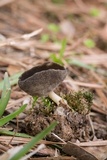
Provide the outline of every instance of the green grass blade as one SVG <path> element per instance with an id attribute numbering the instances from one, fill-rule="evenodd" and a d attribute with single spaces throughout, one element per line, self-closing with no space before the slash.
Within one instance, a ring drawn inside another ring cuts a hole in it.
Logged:
<path id="1" fill-rule="evenodd" d="M 7 72 L 5 72 L 4 79 L 3 91 L 1 97 L 1 98 L 4 97 L 7 91 L 7 89 L 10 89 L 10 85 L 9 78 Z"/>
<path id="2" fill-rule="evenodd" d="M 9 80 L 8 75 L 9 74 L 5 73 L 4 80 L 4 84 L 2 93 L 0 101 L 0 118 L 2 116 L 4 112 L 10 98 L 11 91 L 10 84 Z"/>
<path id="3" fill-rule="evenodd" d="M 12 113 L 7 116 L 0 119 L 0 126 L 4 126 L 3 125 L 11 120 L 17 116 L 22 112 L 23 112 L 23 111 L 25 108 L 27 104 L 26 104 L 22 106 L 21 107 L 21 108 L 16 111 Z"/>
<path id="4" fill-rule="evenodd" d="M 63 63 L 60 57 L 56 57 L 58 56 L 54 53 L 50 55 L 50 57 L 52 61 L 61 65 L 63 65 Z"/>
<path id="5" fill-rule="evenodd" d="M 6 130 L 1 128 L 0 130 L 0 134 L 5 135 L 13 136 L 18 137 L 29 138 L 33 137 L 24 133 L 19 133 Z"/>
<path id="6" fill-rule="evenodd" d="M 64 39 L 61 44 L 62 47 L 61 48 L 59 53 L 59 57 L 62 58 L 63 58 L 66 47 L 67 42 L 66 39 Z"/>
<path id="7" fill-rule="evenodd" d="M 54 128 L 57 124 L 57 122 L 53 122 L 50 126 L 45 129 L 35 137 L 33 138 L 32 139 L 28 144 L 24 145 L 24 147 L 11 158 L 8 160 L 18 160 L 22 157 L 36 144 L 48 134 L 50 133 L 53 128 L 54 130 Z"/>
<path id="8" fill-rule="evenodd" d="M 78 60 L 74 59 L 69 59 L 67 60 L 68 64 L 74 65 L 80 67 L 91 70 L 95 70 L 95 67 L 90 65 L 88 65 Z"/>
<path id="9" fill-rule="evenodd" d="M 17 84 L 19 76 L 20 77 L 22 73 L 23 72 L 19 72 L 15 74 L 10 77 L 9 78 L 10 84 L 11 86 Z M 4 81 L 3 79 L 0 83 L 0 90 L 4 89 L 3 88 Z"/>

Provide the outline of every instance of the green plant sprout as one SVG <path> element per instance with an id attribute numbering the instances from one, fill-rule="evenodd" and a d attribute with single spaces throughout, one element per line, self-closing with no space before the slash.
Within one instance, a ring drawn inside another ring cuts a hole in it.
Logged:
<path id="1" fill-rule="evenodd" d="M 48 33 L 45 34 L 45 33 L 41 35 L 41 41 L 44 42 L 44 43 L 49 41 L 50 40 L 51 40 L 56 43 L 58 42 L 56 34 L 60 31 L 60 27 L 56 24 L 52 23 L 50 23 L 47 27 L 49 31 L 53 32 L 53 34 L 52 35 Z"/>
<path id="2" fill-rule="evenodd" d="M 42 34 L 41 37 L 41 41 L 44 42 L 48 42 L 50 38 L 49 34 Z"/>
<path id="3" fill-rule="evenodd" d="M 59 26 L 53 23 L 51 23 L 48 25 L 48 29 L 53 32 L 56 33 L 58 33 L 60 29 Z"/>
<path id="4" fill-rule="evenodd" d="M 42 112 L 46 115 L 51 113 L 53 110 L 55 105 L 54 101 L 53 101 L 48 97 L 39 97 L 39 99 L 40 103 L 44 106 L 40 108 L 42 109 L 40 109 L 41 111 Z M 38 96 L 34 96 L 33 99 L 32 106 L 32 108 L 33 110 L 36 105 L 37 102 L 38 104 Z"/>
<path id="5" fill-rule="evenodd" d="M 60 27 L 57 25 L 59 24 L 51 23 L 50 24 L 49 23 L 47 27 L 48 29 L 48 30 L 52 32 L 52 34 L 50 33 L 49 39 L 55 43 L 59 43 L 58 38 L 57 40 L 57 35 L 60 30 Z"/>
<path id="6" fill-rule="evenodd" d="M 87 69 L 94 70 L 95 70 L 95 67 L 91 65 L 88 65 L 80 61 L 75 59 L 72 59 L 68 58 L 70 59 L 66 58 L 65 60 L 64 55 L 65 49 L 66 49 L 67 41 L 64 39 L 61 44 L 61 48 L 58 55 L 54 53 L 50 55 L 50 58 L 53 62 L 63 65 L 63 61 L 64 59 L 68 64 L 73 65 Z M 94 44 L 95 42 L 89 39 L 87 39 L 84 43 L 86 47 L 87 45 L 88 49 L 89 47 L 93 47 L 96 45 Z"/>
<path id="7" fill-rule="evenodd" d="M 94 7 L 90 9 L 89 14 L 93 17 L 98 17 L 100 14 L 100 10 L 97 8 Z"/>
<path id="8" fill-rule="evenodd" d="M 43 106 L 44 106 L 42 110 L 45 115 L 49 114 L 53 111 L 55 104 L 49 97 L 42 97 Z"/>
<path id="9" fill-rule="evenodd" d="M 66 47 L 67 43 L 66 39 L 64 39 L 61 44 L 61 48 L 59 54 L 57 55 L 54 53 L 50 55 L 51 60 L 56 63 L 63 65 L 64 54 Z"/>
<path id="10" fill-rule="evenodd" d="M 49 98 L 48 97 L 44 98 L 43 96 L 42 100 L 44 104 L 44 107 L 45 105 L 48 109 L 51 105 L 51 102 Z"/>
<path id="11" fill-rule="evenodd" d="M 76 92 L 70 93 L 64 96 L 66 97 L 64 97 L 67 101 L 68 104 L 71 108 L 72 109 L 77 112 L 81 114 L 88 114 L 91 108 L 93 98 L 93 94 L 91 92 L 87 91 L 80 91 Z"/>
<path id="12" fill-rule="evenodd" d="M 38 96 L 32 96 L 33 100 L 32 105 L 32 107 L 33 109 L 38 99 Z"/>
<path id="13" fill-rule="evenodd" d="M 85 42 L 83 42 L 86 47 L 89 48 L 94 48 L 96 44 L 95 43 L 92 39 L 88 38 L 85 40 L 83 41 Z"/>

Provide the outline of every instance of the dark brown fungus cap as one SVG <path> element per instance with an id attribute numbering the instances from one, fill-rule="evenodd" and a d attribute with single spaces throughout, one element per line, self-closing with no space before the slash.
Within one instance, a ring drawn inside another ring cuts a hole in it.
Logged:
<path id="1" fill-rule="evenodd" d="M 31 69 L 24 72 L 19 79 L 18 83 L 20 88 L 24 91 L 33 96 L 44 96 L 48 95 L 48 93 L 58 86 L 65 78 L 67 75 L 67 71 L 64 67 L 60 65 L 55 63 L 48 62 L 46 63 L 45 63 L 41 65 L 34 67 Z"/>

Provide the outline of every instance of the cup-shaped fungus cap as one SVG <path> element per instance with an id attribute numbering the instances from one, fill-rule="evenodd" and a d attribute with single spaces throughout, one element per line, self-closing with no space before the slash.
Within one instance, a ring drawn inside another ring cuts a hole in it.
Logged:
<path id="1" fill-rule="evenodd" d="M 64 67 L 60 65 L 55 63 L 48 62 L 43 64 L 32 68 L 31 69 L 24 72 L 19 79 L 18 83 L 20 88 L 24 91 L 33 96 L 47 96 L 49 92 L 53 90 L 64 80 L 67 75 L 67 71 Z"/>

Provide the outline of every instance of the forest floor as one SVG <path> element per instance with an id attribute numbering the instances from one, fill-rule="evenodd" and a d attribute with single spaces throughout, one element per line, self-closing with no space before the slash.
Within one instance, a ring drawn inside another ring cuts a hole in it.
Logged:
<path id="1" fill-rule="evenodd" d="M 25 111 L 9 123 L 1 128 L 5 130 L 28 134 L 33 136 L 40 132 L 50 124 L 54 120 L 52 119 L 59 121 L 59 123 L 52 133 L 47 136 L 43 141 L 39 142 L 39 144 L 44 143 L 46 148 L 37 152 L 31 159 L 46 159 L 50 160 L 55 159 L 74 160 L 82 160 L 86 159 L 91 160 L 106 160 L 107 156 L 107 0 L 101 0 L 54 0 L 41 1 L 33 0 L 18 0 L 20 1 L 12 0 L 1 0 L 0 3 L 0 92 L 2 92 L 4 74 L 7 72 L 10 78 L 11 88 L 11 96 L 5 111 L 4 115 L 11 113 L 17 109 L 23 104 L 27 102 L 27 107 Z M 66 117 L 59 115 L 56 116 L 52 114 L 58 106 L 48 98 L 45 102 L 40 99 L 38 101 L 32 112 L 30 109 L 32 105 L 32 97 L 20 89 L 17 83 L 21 73 L 35 66 L 45 63 L 47 61 L 62 64 L 68 71 L 68 75 L 64 80 L 55 90 L 56 93 L 66 99 L 70 107 L 74 106 L 74 112 L 72 113 L 68 107 L 66 111 Z M 0 154 L 2 154 L 9 150 L 9 149 L 19 145 L 25 144 L 30 141 L 31 138 L 26 138 L 14 135 L 12 136 L 1 133 L 0 140 Z M 46 108 L 49 103 L 51 103 L 51 111 Z M 80 107 L 82 106 L 82 112 L 80 108 L 75 110 L 75 106 Z M 84 98 L 88 93 L 88 100 Z M 91 95 L 93 95 L 92 104 L 91 101 Z M 36 145 L 32 150 L 38 146 Z"/>

